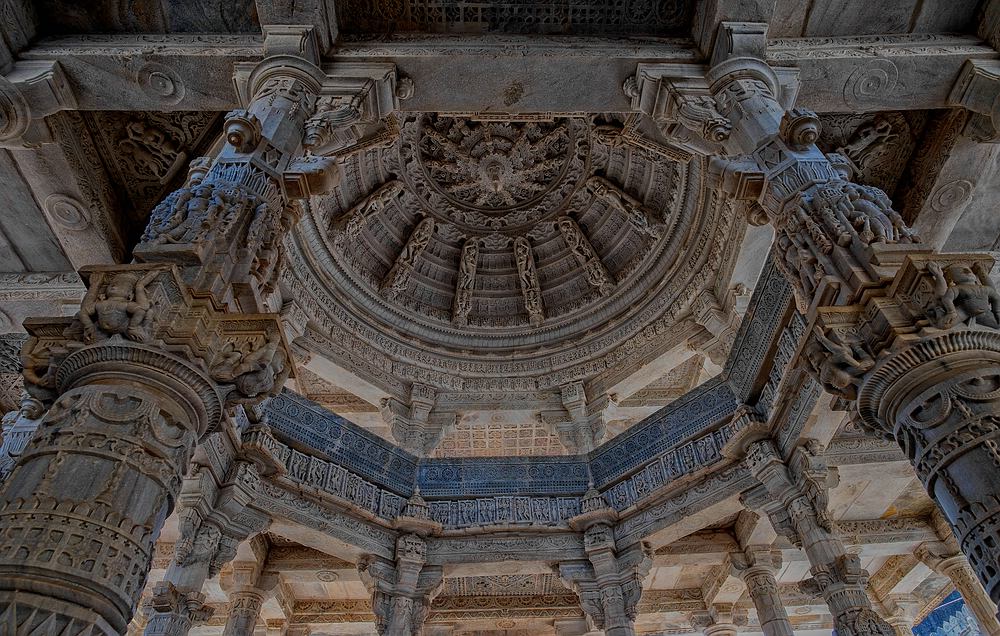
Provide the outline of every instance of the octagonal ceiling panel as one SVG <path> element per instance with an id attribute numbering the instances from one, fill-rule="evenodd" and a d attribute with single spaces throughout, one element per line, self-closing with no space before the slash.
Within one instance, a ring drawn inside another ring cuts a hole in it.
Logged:
<path id="1" fill-rule="evenodd" d="M 333 194 L 314 200 L 307 218 L 294 229 L 282 285 L 306 334 L 298 342 L 393 397 L 407 400 L 413 383 L 428 386 L 436 397 L 435 412 L 457 413 L 495 409 L 563 410 L 567 392 L 583 383 L 584 402 L 597 400 L 615 384 L 702 329 L 689 318 L 689 304 L 702 292 L 723 296 L 743 230 L 732 208 L 710 192 L 702 162 L 678 163 L 639 138 L 618 118 L 590 116 L 517 120 L 436 114 L 410 114 L 398 122 L 396 141 L 358 152 L 343 159 L 343 178 Z"/>

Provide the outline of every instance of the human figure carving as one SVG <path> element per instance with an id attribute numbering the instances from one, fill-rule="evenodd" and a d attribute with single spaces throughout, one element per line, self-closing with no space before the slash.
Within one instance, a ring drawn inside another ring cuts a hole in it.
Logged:
<path id="1" fill-rule="evenodd" d="M 0 481 L 4 480 L 13 469 L 18 457 L 20 456 L 37 427 L 39 422 L 45 411 L 43 404 L 25 391 L 21 398 L 20 409 L 5 414 L 0 425 Z"/>
<path id="2" fill-rule="evenodd" d="M 927 267 L 934 278 L 935 286 L 934 290 L 939 300 L 940 306 L 932 310 L 931 321 L 934 326 L 943 329 L 949 329 L 959 324 L 970 326 L 979 325 L 992 328 L 1000 328 L 1000 293 L 991 285 L 982 283 L 976 273 L 966 265 L 957 264 L 951 265 L 944 271 L 938 263 L 930 262 Z"/>
<path id="3" fill-rule="evenodd" d="M 221 382 L 231 382 L 236 385 L 236 390 L 241 397 L 236 398 L 236 402 L 247 401 L 264 396 L 275 396 L 281 389 L 290 372 L 290 367 L 279 334 L 275 333 L 269 336 L 266 344 L 250 353 L 239 352 L 230 342 L 222 354 L 222 360 L 213 366 L 212 375 Z"/>
<path id="4" fill-rule="evenodd" d="M 612 208 L 624 215 L 637 230 L 654 238 L 659 238 L 662 234 L 662 226 L 651 222 L 641 203 L 619 189 L 602 177 L 594 176 L 587 179 L 586 186 L 596 197 L 601 198 Z"/>
<path id="5" fill-rule="evenodd" d="M 100 333 L 105 336 L 122 335 L 133 341 L 141 341 L 145 336 L 142 328 L 151 305 L 147 292 L 146 287 L 159 272 L 152 269 L 137 280 L 135 273 L 125 272 L 116 274 L 104 285 L 95 285 L 90 288 L 82 303 L 78 316 L 84 330 L 84 342 L 93 343 Z"/>
<path id="6" fill-rule="evenodd" d="M 814 333 L 815 338 L 806 345 L 805 354 L 814 374 L 825 389 L 834 394 L 850 399 L 856 399 L 863 375 L 874 366 L 874 360 L 859 346 L 850 346 L 826 336 L 821 329 L 817 328 Z"/>
<path id="7" fill-rule="evenodd" d="M 362 230 L 373 217 L 402 193 L 403 187 L 400 181 L 395 180 L 385 183 L 365 198 L 362 202 L 355 206 L 340 218 L 334 225 L 344 227 L 344 237 L 356 240 L 360 235 Z"/>

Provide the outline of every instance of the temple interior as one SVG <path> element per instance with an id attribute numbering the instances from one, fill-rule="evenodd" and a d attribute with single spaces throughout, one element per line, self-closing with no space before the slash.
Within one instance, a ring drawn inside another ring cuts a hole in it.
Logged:
<path id="1" fill-rule="evenodd" d="M 0 277 L 0 636 L 655 636 L 674 635 L 1000 636 L 1000 55 L 999 0 L 0 0 Z"/>

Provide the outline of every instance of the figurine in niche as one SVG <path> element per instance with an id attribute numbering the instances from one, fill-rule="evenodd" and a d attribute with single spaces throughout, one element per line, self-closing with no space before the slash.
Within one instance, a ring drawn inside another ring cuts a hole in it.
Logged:
<path id="1" fill-rule="evenodd" d="M 282 343 L 280 335 L 276 333 L 269 336 L 267 343 L 254 351 L 247 353 L 237 350 L 233 344 L 229 343 L 224 347 L 221 361 L 213 366 L 212 374 L 218 381 L 234 383 L 238 394 L 237 402 L 252 401 L 261 397 L 274 396 L 280 391 L 291 370 Z"/>
<path id="2" fill-rule="evenodd" d="M 927 268 L 934 278 L 934 291 L 940 304 L 930 311 L 932 325 L 942 329 L 948 329 L 960 324 L 968 326 L 980 325 L 991 328 L 1000 328 L 1000 293 L 991 285 L 982 283 L 976 273 L 968 265 L 956 264 L 950 265 L 945 271 L 938 263 L 929 262 Z"/>
<path id="3" fill-rule="evenodd" d="M 814 332 L 815 337 L 805 346 L 805 356 L 815 376 L 827 391 L 851 400 L 856 399 L 863 375 L 872 368 L 875 363 L 871 356 L 857 343 L 846 344 L 827 336 L 818 326 Z"/>
<path id="4" fill-rule="evenodd" d="M 142 341 L 146 335 L 143 328 L 151 303 L 148 297 L 146 287 L 160 271 L 152 269 L 137 279 L 137 272 L 124 272 L 113 274 L 105 285 L 98 284 L 91 287 L 83 301 L 78 316 L 83 328 L 84 342 L 93 343 L 100 333 L 105 336 L 122 335 L 133 341 Z"/>
<path id="5" fill-rule="evenodd" d="M 12 411 L 3 416 L 0 426 L 0 481 L 4 480 L 14 468 L 18 458 L 23 452 L 38 426 L 41 419 L 45 412 L 45 408 L 42 403 L 27 392 L 23 392 L 21 397 L 20 410 Z"/>

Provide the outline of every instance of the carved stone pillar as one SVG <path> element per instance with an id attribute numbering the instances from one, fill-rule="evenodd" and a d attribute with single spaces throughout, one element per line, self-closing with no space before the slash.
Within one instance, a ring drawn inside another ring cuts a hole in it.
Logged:
<path id="1" fill-rule="evenodd" d="M 1000 623 L 996 615 L 996 606 L 989 597 L 970 566 L 968 560 L 953 547 L 947 545 L 948 542 L 923 544 L 917 548 L 916 555 L 921 561 L 937 573 L 948 577 L 958 591 L 977 620 L 984 634 L 991 636 L 1000 636 Z"/>
<path id="2" fill-rule="evenodd" d="M 279 324 L 274 316 L 234 314 L 274 309 L 282 236 L 297 217 L 298 201 L 329 187 L 336 176 L 331 159 L 301 155 L 305 135 L 314 146 L 360 118 L 387 114 L 376 102 L 393 91 L 378 83 L 396 79 L 382 67 L 374 71 L 379 78 L 349 78 L 330 88 L 317 65 L 300 57 L 277 55 L 250 69 L 237 68 L 249 106 L 226 116 L 226 144 L 214 163 L 204 158 L 194 161 L 187 183 L 156 207 L 134 256 L 140 264 L 85 269 L 81 273 L 89 289 L 75 318 L 25 322 L 30 337 L 22 355 L 26 389 L 48 408 L 34 441 L 27 447 L 0 495 L 0 621 L 20 633 L 46 632 L 121 634 L 131 617 L 151 563 L 153 545 L 176 500 L 196 442 L 219 426 L 225 407 L 255 403 L 279 391 L 292 368 Z M 178 565 L 177 586 L 168 581 L 158 587 L 151 604 L 158 614 L 170 615 L 169 630 L 180 630 L 202 611 L 198 581 L 218 560 L 219 549 L 206 563 Z M 191 554 L 200 554 L 214 543 L 229 552 L 225 527 L 201 513 L 189 546 Z"/>
<path id="3" fill-rule="evenodd" d="M 426 565 L 426 543 L 419 535 L 410 533 L 401 535 L 397 541 L 395 563 L 371 556 L 360 560 L 358 567 L 363 581 L 372 593 L 372 604 L 377 630 L 380 636 L 418 636 L 429 613 L 430 605 L 440 589 L 442 581 L 442 571 L 440 567 Z"/>
<path id="4" fill-rule="evenodd" d="M 652 566 L 651 550 L 644 544 L 635 544 L 619 550 L 614 539 L 612 523 L 618 518 L 616 513 L 595 488 L 590 488 L 582 503 L 582 513 L 569 521 L 571 527 L 584 531 L 584 545 L 589 561 L 560 563 L 557 571 L 566 584 L 577 592 L 582 608 L 594 625 L 608 636 L 635 636 L 634 623 L 642 591 L 642 582 Z"/>
<path id="5" fill-rule="evenodd" d="M 781 564 L 781 552 L 764 549 L 749 548 L 742 552 L 732 554 L 730 560 L 734 575 L 738 576 L 745 584 L 756 609 L 759 623 L 765 636 L 793 636 L 793 630 L 778 590 L 775 574 Z"/>
<path id="6" fill-rule="evenodd" d="M 242 587 L 229 592 L 229 612 L 222 636 L 239 636 L 252 633 L 258 621 L 261 609 L 265 599 L 265 591 L 252 587 Z"/>
<path id="7" fill-rule="evenodd" d="M 746 610 L 735 607 L 727 607 L 713 606 L 707 610 L 693 613 L 690 618 L 691 623 L 693 628 L 700 631 L 706 636 L 734 636 L 738 633 L 739 627 L 747 623 L 747 615 Z"/>
<path id="8" fill-rule="evenodd" d="M 269 520 L 261 513 L 248 508 L 258 479 L 254 465 L 243 459 L 232 460 L 227 456 L 217 456 L 211 462 L 202 454 L 195 461 L 202 461 L 184 481 L 179 499 L 181 509 L 178 515 L 180 536 L 176 543 L 174 557 L 162 581 L 155 587 L 166 595 L 159 601 L 155 595 L 145 633 L 150 636 L 157 635 L 184 636 L 197 621 L 204 621 L 211 617 L 212 609 L 203 605 L 204 598 L 201 590 L 207 580 L 219 574 L 222 567 L 236 556 L 238 545 L 247 538 L 264 530 Z M 221 468 L 225 473 L 215 474 L 212 466 Z M 228 588 L 232 574 L 226 580 Z M 198 453 L 205 453 L 204 447 Z"/>
<path id="9" fill-rule="evenodd" d="M 236 561 L 221 574 L 220 585 L 228 595 L 228 614 L 223 636 L 240 636 L 253 633 L 260 617 L 260 612 L 263 604 L 278 582 L 277 574 L 265 571 L 267 555 L 267 542 L 260 537 L 256 537 L 249 542 L 254 559 Z"/>
<path id="10" fill-rule="evenodd" d="M 825 155 L 815 146 L 820 122 L 813 112 L 784 108 L 779 101 L 783 88 L 776 73 L 760 58 L 766 29 L 724 23 L 706 80 L 715 105 L 710 121 L 718 115 L 731 127 L 719 141 L 733 157 L 713 159 L 712 170 L 725 192 L 750 203 L 756 222 L 770 222 L 776 230 L 775 263 L 792 285 L 797 306 L 811 324 L 799 358 L 828 392 L 853 402 L 859 424 L 873 433 L 896 441 L 911 461 L 928 492 L 942 510 L 994 604 L 1000 600 L 1000 568 L 996 567 L 1000 542 L 1000 425 L 1000 295 L 988 278 L 993 259 L 982 254 L 938 255 L 923 249 L 883 191 L 851 182 L 851 163 L 839 155 Z M 842 576 L 855 576 L 845 560 L 839 566 Z"/>
<path id="11" fill-rule="evenodd" d="M 833 525 L 827 510 L 827 489 L 830 483 L 830 474 L 820 455 L 821 450 L 815 442 L 795 449 L 786 465 L 769 439 L 751 443 L 747 450 L 747 465 L 761 484 L 743 495 L 744 503 L 752 509 L 764 511 L 768 515 L 776 531 L 804 551 L 811 565 L 812 578 L 802 583 L 805 589 L 824 598 L 833 617 L 837 633 L 842 636 L 893 636 L 892 628 L 874 611 L 866 591 L 868 573 L 861 568 L 857 556 L 847 553 L 842 542 L 833 532 Z"/>

